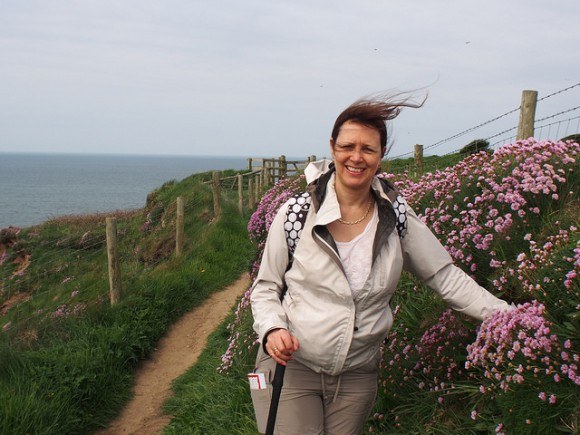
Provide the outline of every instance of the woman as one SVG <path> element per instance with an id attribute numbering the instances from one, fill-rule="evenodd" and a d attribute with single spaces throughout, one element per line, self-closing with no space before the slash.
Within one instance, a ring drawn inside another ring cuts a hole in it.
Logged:
<path id="1" fill-rule="evenodd" d="M 407 208 L 407 226 L 405 235 L 397 233 L 392 200 L 393 187 L 376 176 L 387 147 L 387 122 L 398 115 L 402 107 L 420 107 L 407 101 L 391 103 L 373 99 L 356 101 L 339 115 L 332 130 L 330 145 L 333 163 L 315 162 L 305 170 L 312 202 L 291 266 L 288 270 L 288 250 L 284 228 L 287 206 L 283 205 L 271 225 L 259 272 L 250 294 L 255 328 L 261 343 L 255 371 L 271 381 L 276 363 L 287 365 L 276 423 L 276 434 L 361 434 L 374 402 L 377 388 L 377 371 L 381 356 L 379 349 L 394 321 L 389 303 L 403 270 L 409 271 L 438 293 L 455 309 L 480 320 L 495 310 L 508 308 L 508 304 L 489 293 L 453 264 L 452 259 L 428 228 Z M 259 430 L 264 431 L 269 404 L 268 390 L 252 390 Z M 284 284 L 288 289 L 281 300 Z"/>

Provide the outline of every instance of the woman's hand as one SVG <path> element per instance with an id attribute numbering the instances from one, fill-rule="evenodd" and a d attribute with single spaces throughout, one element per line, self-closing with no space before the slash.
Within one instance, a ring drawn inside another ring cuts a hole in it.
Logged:
<path id="1" fill-rule="evenodd" d="M 266 336 L 266 343 L 265 348 L 269 355 L 279 364 L 286 365 L 287 361 L 292 360 L 292 354 L 298 350 L 299 346 L 298 339 L 287 330 L 282 328 L 271 330 Z"/>

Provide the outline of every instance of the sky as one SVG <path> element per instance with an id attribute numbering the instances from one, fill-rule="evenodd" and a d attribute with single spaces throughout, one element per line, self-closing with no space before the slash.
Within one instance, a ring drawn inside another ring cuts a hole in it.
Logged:
<path id="1" fill-rule="evenodd" d="M 329 135 L 338 113 L 359 98 L 380 93 L 409 92 L 418 102 L 428 96 L 422 109 L 406 109 L 391 124 L 391 158 L 412 152 L 414 144 L 424 144 L 427 154 L 446 154 L 475 139 L 493 136 L 518 124 L 517 111 L 449 142 L 443 140 L 519 107 L 522 90 L 537 90 L 539 99 L 566 88 L 573 88 L 538 102 L 536 120 L 580 105 L 580 48 L 580 2 L 572 0 L 511 0 L 464 1 L 401 0 L 315 1 L 151 0 L 0 0 L 0 152 L 98 153 L 239 156 L 329 156 Z M 557 133 L 542 129 L 543 134 L 577 133 L 578 109 L 544 122 L 560 120 Z M 489 142 L 505 139 L 500 134 Z"/>

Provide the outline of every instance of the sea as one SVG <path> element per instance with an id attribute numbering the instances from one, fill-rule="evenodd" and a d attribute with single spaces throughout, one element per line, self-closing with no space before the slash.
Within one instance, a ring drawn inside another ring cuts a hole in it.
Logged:
<path id="1" fill-rule="evenodd" d="M 176 156 L 126 155 L 0 153 L 0 228 L 33 226 L 49 219 L 65 215 L 74 215 L 140 208 L 145 205 L 147 194 L 167 181 L 183 179 L 192 174 L 213 170 L 233 169 L 237 171 L 248 167 L 247 157 Z"/>

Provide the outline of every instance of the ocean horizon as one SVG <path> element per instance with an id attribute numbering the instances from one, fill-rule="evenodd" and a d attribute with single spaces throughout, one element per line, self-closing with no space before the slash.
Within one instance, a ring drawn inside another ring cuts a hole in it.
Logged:
<path id="1" fill-rule="evenodd" d="M 247 168 L 247 156 L 213 156 L 98 154 L 30 153 L 0 152 L 0 228 L 13 227 L 29 227 L 60 216 L 86 214 L 119 210 L 127 210 L 144 207 L 148 193 L 171 180 L 181 180 L 193 174 L 207 171 L 228 169 L 241 170 Z"/>

